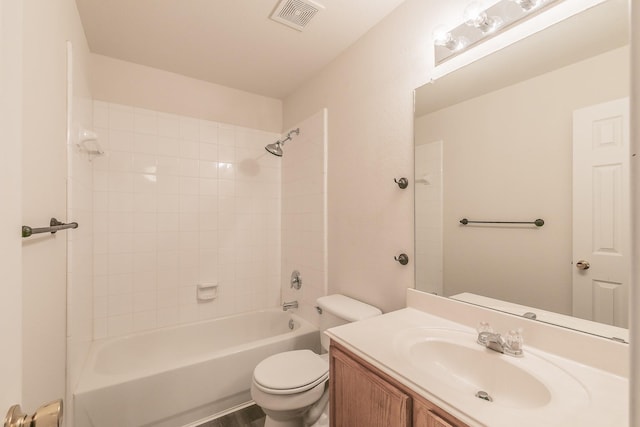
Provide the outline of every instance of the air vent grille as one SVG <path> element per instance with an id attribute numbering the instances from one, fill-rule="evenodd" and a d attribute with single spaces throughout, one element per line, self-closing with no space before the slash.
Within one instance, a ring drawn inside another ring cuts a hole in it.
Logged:
<path id="1" fill-rule="evenodd" d="M 325 9 L 322 5 L 310 0 L 284 0 L 280 2 L 271 16 L 272 20 L 279 22 L 297 30 L 302 31 L 311 20 L 320 10 Z"/>

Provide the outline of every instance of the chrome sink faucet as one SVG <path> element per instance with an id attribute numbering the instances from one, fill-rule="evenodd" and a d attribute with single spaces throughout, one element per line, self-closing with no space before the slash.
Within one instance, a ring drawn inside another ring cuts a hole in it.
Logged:
<path id="1" fill-rule="evenodd" d="M 296 309 L 298 308 L 298 304 L 297 300 L 293 300 L 295 301 L 288 302 L 284 302 L 282 306 L 284 312 L 290 309 Z"/>
<path id="2" fill-rule="evenodd" d="M 512 330 L 507 333 L 505 339 L 500 333 L 495 333 L 489 325 L 485 322 L 481 322 L 478 328 L 478 335 L 477 340 L 478 344 L 482 345 L 490 349 L 500 353 L 516 357 L 523 357 L 523 340 L 521 330 Z"/>

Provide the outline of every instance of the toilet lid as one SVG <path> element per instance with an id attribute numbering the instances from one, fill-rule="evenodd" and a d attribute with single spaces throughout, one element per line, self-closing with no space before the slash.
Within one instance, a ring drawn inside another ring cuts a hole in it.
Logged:
<path id="1" fill-rule="evenodd" d="M 309 350 L 295 350 L 276 354 L 265 359 L 257 365 L 254 371 L 254 383 L 260 389 L 266 392 L 274 394 L 290 394 L 308 390 L 324 382 L 328 377 L 329 365 L 327 360 L 323 360 L 320 356 Z"/>

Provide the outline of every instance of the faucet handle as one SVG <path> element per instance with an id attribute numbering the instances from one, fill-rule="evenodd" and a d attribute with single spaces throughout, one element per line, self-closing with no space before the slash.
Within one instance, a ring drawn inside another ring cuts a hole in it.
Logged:
<path id="1" fill-rule="evenodd" d="M 489 323 L 489 322 L 488 322 L 483 321 L 479 322 L 477 327 L 476 330 L 479 334 L 484 332 L 493 333 L 495 332 Z"/>
<path id="2" fill-rule="evenodd" d="M 522 334 L 522 329 L 520 328 L 516 330 L 510 330 L 507 334 L 505 339 L 508 346 L 512 351 L 518 351 L 522 350 L 522 348 L 524 341 Z"/>

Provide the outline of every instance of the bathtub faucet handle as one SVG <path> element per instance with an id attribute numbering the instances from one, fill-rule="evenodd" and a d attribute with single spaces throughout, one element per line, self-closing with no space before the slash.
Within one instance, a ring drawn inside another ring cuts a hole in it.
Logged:
<path id="1" fill-rule="evenodd" d="M 284 302 L 282 306 L 284 312 L 285 311 L 292 309 L 297 309 L 298 307 L 298 301 L 296 300 L 294 301 L 288 302 Z"/>

